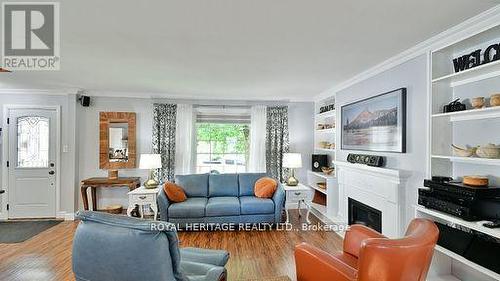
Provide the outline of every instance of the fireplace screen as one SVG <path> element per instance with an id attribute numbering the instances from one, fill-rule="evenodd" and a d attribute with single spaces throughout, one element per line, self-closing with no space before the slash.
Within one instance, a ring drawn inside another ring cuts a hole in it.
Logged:
<path id="1" fill-rule="evenodd" d="M 351 198 L 348 198 L 348 221 L 349 225 L 356 224 L 361 224 L 371 228 L 379 232 L 382 232 L 382 213 L 378 210 L 362 203 Z"/>

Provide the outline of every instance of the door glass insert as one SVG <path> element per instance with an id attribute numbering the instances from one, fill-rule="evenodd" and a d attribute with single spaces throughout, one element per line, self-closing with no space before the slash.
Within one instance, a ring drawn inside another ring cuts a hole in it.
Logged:
<path id="1" fill-rule="evenodd" d="M 17 167 L 22 168 L 44 168 L 48 167 L 49 155 L 49 119 L 45 117 L 29 116 L 19 117 L 17 121 L 17 130 L 18 134 L 17 141 L 17 147 L 18 151 L 17 160 Z"/>

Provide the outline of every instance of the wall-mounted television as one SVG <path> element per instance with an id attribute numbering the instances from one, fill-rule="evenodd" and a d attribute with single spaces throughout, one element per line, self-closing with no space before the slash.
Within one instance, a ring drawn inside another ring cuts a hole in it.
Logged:
<path id="1" fill-rule="evenodd" d="M 342 132 L 341 141 L 341 148 L 344 150 L 356 150 L 382 152 L 391 152 L 406 153 L 406 88 L 401 88 L 395 90 L 352 103 L 345 105 L 341 107 Z"/>

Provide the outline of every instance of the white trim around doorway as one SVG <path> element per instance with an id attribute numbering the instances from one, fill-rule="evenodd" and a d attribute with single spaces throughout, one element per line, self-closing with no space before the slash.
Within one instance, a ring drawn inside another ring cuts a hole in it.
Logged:
<path id="1" fill-rule="evenodd" d="M 9 161 L 8 143 L 9 137 L 9 133 L 7 121 L 9 114 L 9 110 L 14 109 L 32 109 L 55 110 L 56 114 L 56 192 L 56 211 L 55 215 L 57 218 L 72 219 L 63 211 L 61 211 L 61 178 L 60 174 L 61 156 L 61 106 L 49 106 L 27 105 L 4 105 L 3 107 L 2 134 L 2 166 L 2 188 L 6 191 L 2 195 L 0 207 L 0 220 L 6 220 L 9 218 L 7 209 L 9 188 L 8 183 L 8 171 L 6 163 Z"/>

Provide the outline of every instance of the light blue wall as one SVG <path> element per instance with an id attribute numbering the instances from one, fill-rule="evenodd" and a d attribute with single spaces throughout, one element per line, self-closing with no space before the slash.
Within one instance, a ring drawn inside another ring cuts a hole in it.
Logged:
<path id="1" fill-rule="evenodd" d="M 347 153 L 359 153 L 385 156 L 387 161 L 386 167 L 410 172 L 411 176 L 408 181 L 406 196 L 406 205 L 407 207 L 406 216 L 409 221 L 414 215 L 413 206 L 417 201 L 417 190 L 422 184 L 426 171 L 426 156 L 427 150 L 426 146 L 428 137 L 427 126 L 427 118 L 428 114 L 427 105 L 427 82 L 426 78 L 427 68 L 427 63 L 426 56 L 422 55 L 375 76 L 354 85 L 337 93 L 336 98 L 337 107 L 340 111 L 341 106 L 359 100 L 373 96 L 399 88 L 407 87 L 407 138 L 406 143 L 407 151 L 405 154 L 395 153 L 385 153 L 373 152 L 340 150 L 337 156 L 337 161 L 346 161 Z"/>
<path id="2" fill-rule="evenodd" d="M 130 98 L 108 97 L 93 97 L 91 106 L 86 108 L 78 106 L 77 115 L 79 150 L 79 165 L 78 176 L 80 180 L 85 178 L 99 176 L 107 176 L 107 171 L 99 169 L 99 157 L 98 153 L 99 145 L 99 138 L 98 115 L 100 111 L 126 111 L 137 112 L 137 154 L 151 153 L 152 127 L 152 114 L 153 102 L 165 102 L 180 103 L 180 100 Z M 313 102 L 290 102 L 289 109 L 290 151 L 295 152 L 301 152 L 304 158 L 303 162 L 304 168 L 297 170 L 297 175 L 300 181 L 306 182 L 306 169 L 310 166 L 313 143 L 313 134 L 311 129 L 313 125 L 313 114 L 314 106 Z M 98 189 L 98 207 L 113 204 L 120 204 L 124 207 L 128 205 L 127 188 L 116 187 L 114 188 Z M 144 181 L 147 177 L 147 171 L 136 169 L 119 170 L 120 176 L 140 176 Z M 214 101 L 209 104 L 254 104 L 258 102 L 231 101 Z M 208 104 L 205 101 L 183 100 L 183 103 L 199 103 Z M 80 208 L 82 208 L 81 199 L 78 199 Z"/>

